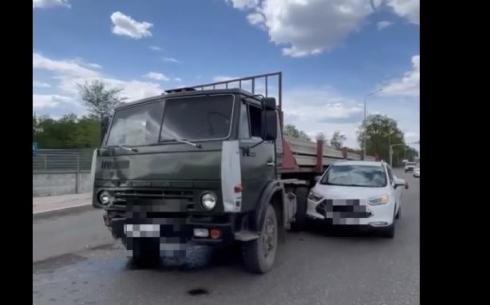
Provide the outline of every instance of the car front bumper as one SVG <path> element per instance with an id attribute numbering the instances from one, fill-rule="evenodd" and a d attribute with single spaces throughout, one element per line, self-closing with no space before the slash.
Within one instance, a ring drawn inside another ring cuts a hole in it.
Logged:
<path id="1" fill-rule="evenodd" d="M 374 206 L 369 205 L 366 200 L 335 200 L 323 199 L 316 202 L 308 198 L 307 209 L 307 214 L 308 218 L 316 220 L 321 220 L 329 224 L 342 226 L 343 225 L 378 227 L 385 227 L 391 225 L 394 220 L 394 203 L 390 202 L 386 204 Z"/>

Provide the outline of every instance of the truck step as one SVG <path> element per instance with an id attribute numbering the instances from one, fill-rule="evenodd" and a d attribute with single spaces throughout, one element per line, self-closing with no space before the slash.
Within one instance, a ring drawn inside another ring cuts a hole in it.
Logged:
<path id="1" fill-rule="evenodd" d="M 244 241 L 251 241 L 259 238 L 259 235 L 256 233 L 249 231 L 238 231 L 240 232 L 235 232 L 234 235 L 235 240 Z"/>

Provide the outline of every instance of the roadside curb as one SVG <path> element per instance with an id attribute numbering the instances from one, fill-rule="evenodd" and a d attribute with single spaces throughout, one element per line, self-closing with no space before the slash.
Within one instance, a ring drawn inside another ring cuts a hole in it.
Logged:
<path id="1" fill-rule="evenodd" d="M 85 203 L 83 204 L 74 206 L 58 208 L 50 210 L 37 212 L 33 212 L 33 220 L 36 220 L 55 216 L 59 216 L 80 212 L 87 211 L 91 209 L 96 209 L 90 204 Z"/>

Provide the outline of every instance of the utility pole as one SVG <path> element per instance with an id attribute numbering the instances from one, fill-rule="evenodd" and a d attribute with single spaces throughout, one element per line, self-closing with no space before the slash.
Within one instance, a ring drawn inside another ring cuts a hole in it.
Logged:
<path id="1" fill-rule="evenodd" d="M 381 88 L 367 94 L 364 98 L 364 118 L 363 122 L 364 128 L 363 150 L 363 160 L 365 160 L 367 155 L 366 150 L 367 135 L 366 131 L 367 107 L 367 97 L 371 96 L 383 90 Z"/>

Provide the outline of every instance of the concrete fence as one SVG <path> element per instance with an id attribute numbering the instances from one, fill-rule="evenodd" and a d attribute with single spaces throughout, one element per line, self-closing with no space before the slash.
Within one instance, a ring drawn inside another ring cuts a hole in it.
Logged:
<path id="1" fill-rule="evenodd" d="M 74 194 L 90 192 L 92 188 L 91 173 L 90 169 L 92 160 L 93 149 L 43 149 L 37 151 L 33 156 L 33 196 L 48 196 L 70 194 Z"/>
<path id="2" fill-rule="evenodd" d="M 48 196 L 68 194 L 73 194 L 91 192 L 92 190 L 91 172 L 86 170 L 78 172 L 74 171 L 49 171 L 43 172 L 41 171 L 33 172 L 33 196 Z"/>

